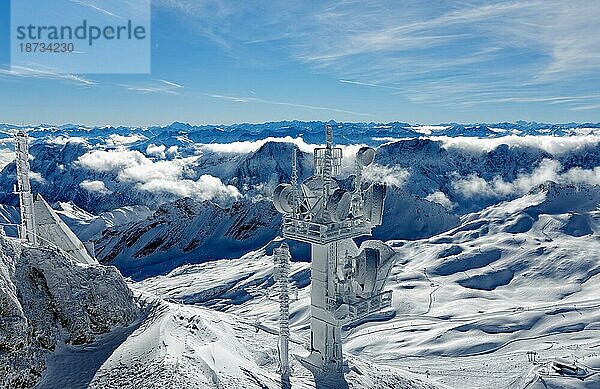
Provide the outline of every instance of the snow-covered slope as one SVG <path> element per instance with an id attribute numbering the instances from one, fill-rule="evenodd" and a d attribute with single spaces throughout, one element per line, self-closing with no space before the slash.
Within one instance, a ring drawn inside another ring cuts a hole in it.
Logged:
<path id="1" fill-rule="evenodd" d="M 355 350 L 382 362 L 395 362 L 402 359 L 401 364 L 421 365 L 441 381 L 459 387 L 491 386 L 524 387 L 530 383 L 542 388 L 543 382 L 550 387 L 593 387 L 600 384 L 599 366 L 596 358 L 600 327 L 599 251 L 600 215 L 596 209 L 600 201 L 600 190 L 596 187 L 574 187 L 547 183 L 526 196 L 464 217 L 460 227 L 424 241 L 396 242 L 397 250 L 406 260 L 392 272 L 390 285 L 394 290 L 396 317 L 384 325 L 370 325 L 354 331 L 349 337 L 347 350 Z M 568 377 L 543 375 L 541 367 L 527 362 L 526 351 L 537 351 L 539 362 L 550 362 L 559 356 L 588 366 L 589 379 L 582 381 Z M 369 333 L 378 333 L 387 340 L 385 344 L 375 343 Z M 452 358 L 458 359 L 464 373 L 454 374 Z M 488 372 L 484 377 L 478 371 Z"/>
<path id="2" fill-rule="evenodd" d="M 20 222 L 20 217 L 19 208 L 9 205 L 4 204 L 0 204 L 0 224 L 8 236 L 16 237 L 18 233 L 16 225 Z"/>
<path id="3" fill-rule="evenodd" d="M 148 207 L 141 205 L 126 206 L 115 209 L 111 211 L 102 212 L 97 216 L 93 215 L 72 203 L 57 203 L 57 213 L 77 235 L 82 241 L 97 240 L 101 237 L 102 233 L 109 228 L 118 227 L 130 223 L 134 223 L 145 219 L 152 215 L 152 211 Z"/>
<path id="4" fill-rule="evenodd" d="M 425 240 L 392 242 L 402 259 L 393 269 L 388 285 L 393 292 L 393 308 L 345 328 L 345 351 L 350 355 L 359 355 L 382 366 L 400 367 L 454 388 L 524 387 L 575 388 L 592 388 L 600 384 L 598 351 L 600 324 L 599 253 L 600 215 L 596 208 L 600 201 L 600 191 L 597 187 L 569 186 L 547 183 L 519 199 L 502 203 L 463 217 L 459 227 Z M 153 295 L 188 304 L 198 304 L 246 318 L 267 329 L 276 329 L 277 303 L 268 299 L 259 291 L 272 288 L 272 263 L 267 251 L 260 250 L 233 261 L 225 260 L 179 268 L 166 275 L 145 280 L 134 286 Z M 293 263 L 292 278 L 299 289 L 298 300 L 291 303 L 290 318 L 293 339 L 304 343 L 309 333 L 309 264 Z M 561 358 L 580 366 L 579 379 L 564 369 L 556 369 Z M 537 364 L 528 361 L 528 351 L 536 352 Z"/>
<path id="5" fill-rule="evenodd" d="M 114 350 L 95 372 L 89 384 L 90 388 L 252 388 L 256 387 L 278 389 L 282 387 L 281 379 L 277 372 L 277 337 L 261 328 L 251 321 L 234 315 L 209 310 L 204 308 L 163 302 L 149 308 L 146 318 L 134 328 L 125 341 L 116 345 Z M 434 389 L 438 386 L 409 372 L 388 368 L 383 368 L 356 357 L 351 357 L 349 371 L 343 380 L 334 380 L 327 382 L 317 379 L 296 361 L 291 361 L 294 372 L 291 382 L 292 388 L 365 388 Z M 57 358 L 57 368 L 73 353 L 85 357 L 85 351 L 70 350 Z M 302 352 L 302 345 L 291 342 L 291 352 Z M 85 371 L 85 364 L 82 369 L 74 370 L 74 380 Z M 64 374 L 57 372 L 56 377 L 64 378 Z M 48 383 L 57 382 L 49 378 Z"/>
<path id="6" fill-rule="evenodd" d="M 76 263 L 56 250 L 24 247 L 18 241 L 0 236 L 0 388 L 30 387 L 38 381 L 46 366 L 46 357 L 63 343 L 75 345 L 93 342 L 98 334 L 109 332 L 113 327 L 127 325 L 136 317 L 138 310 L 132 294 L 116 268 L 97 265 L 85 265 Z"/>

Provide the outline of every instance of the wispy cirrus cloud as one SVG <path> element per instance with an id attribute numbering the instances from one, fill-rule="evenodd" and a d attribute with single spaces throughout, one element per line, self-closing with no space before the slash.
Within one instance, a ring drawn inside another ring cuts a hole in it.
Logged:
<path id="1" fill-rule="evenodd" d="M 143 82 L 128 84 L 120 84 L 109 82 L 102 83 L 85 77 L 81 75 L 58 72 L 37 64 L 33 64 L 30 66 L 0 66 L 0 78 L 13 79 L 42 79 L 66 82 L 85 87 L 100 86 L 115 88 L 120 87 L 133 92 L 137 92 L 146 94 L 157 93 L 163 93 L 176 95 L 185 87 L 181 84 L 163 79 L 156 79 Z"/>
<path id="2" fill-rule="evenodd" d="M 358 116 L 371 116 L 370 114 L 366 113 L 352 111 L 328 107 L 301 104 L 290 102 L 285 102 L 269 100 L 253 97 L 244 97 L 232 96 L 217 94 L 204 94 L 208 97 L 225 100 L 232 102 L 239 103 L 257 103 L 277 105 L 284 106 L 307 109 L 312 110 L 325 111 L 348 114 Z"/>
<path id="3" fill-rule="evenodd" d="M 106 15 L 107 15 L 119 18 L 119 16 L 112 12 L 104 8 L 97 4 L 99 2 L 92 3 L 82 0 L 71 0 L 71 2 L 79 4 L 93 9 Z"/>
<path id="4" fill-rule="evenodd" d="M 131 91 L 140 92 L 145 94 L 160 93 L 172 94 L 177 95 L 180 89 L 184 88 L 184 86 L 180 84 L 174 82 L 161 79 L 156 80 L 152 80 L 148 82 L 133 84 L 121 84 L 121 86 Z"/>
<path id="5" fill-rule="evenodd" d="M 583 100 L 589 100 L 600 99 L 600 94 L 590 94 L 586 95 L 572 96 L 567 96 L 523 97 L 518 96 L 485 100 L 471 101 L 466 101 L 462 104 L 471 105 L 475 104 L 492 103 L 522 103 L 541 102 L 551 104 L 557 104 L 570 103 L 577 102 Z"/>
<path id="6" fill-rule="evenodd" d="M 587 105 L 571 107 L 570 110 L 575 111 L 597 110 L 600 110 L 600 104 L 590 104 L 592 105 Z"/>
<path id="7" fill-rule="evenodd" d="M 0 77 L 7 78 L 33 78 L 53 80 L 64 81 L 86 86 L 98 85 L 96 81 L 91 80 L 79 75 L 59 73 L 51 70 L 47 70 L 35 67 L 13 66 L 4 68 L 0 66 Z"/>
<path id="8" fill-rule="evenodd" d="M 371 83 L 354 81 L 348 80 L 340 79 L 339 82 L 345 84 L 355 85 L 360 86 L 365 86 L 370 87 L 387 89 L 396 90 L 401 90 L 401 88 L 394 87 L 385 85 L 375 84 Z"/>
<path id="9" fill-rule="evenodd" d="M 595 26 L 600 16 L 600 3 L 586 0 L 575 0 L 567 3 L 557 0 L 471 0 L 464 2 L 441 2 L 430 0 L 400 4 L 394 1 L 329 1 L 315 2 L 308 7 L 286 2 L 251 4 L 236 2 L 180 0 L 159 0 L 158 5 L 183 13 L 201 26 L 206 36 L 232 50 L 250 42 L 269 43 L 283 55 L 307 65 L 315 71 L 332 75 L 345 84 L 376 87 L 404 97 L 409 101 L 418 104 L 464 105 L 493 104 L 555 104 L 569 108 L 571 103 L 586 102 L 582 107 L 597 102 L 591 92 L 600 85 L 600 34 Z"/>

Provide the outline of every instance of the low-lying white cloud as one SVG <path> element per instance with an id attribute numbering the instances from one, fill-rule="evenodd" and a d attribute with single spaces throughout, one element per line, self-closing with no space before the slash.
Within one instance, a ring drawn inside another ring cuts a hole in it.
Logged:
<path id="1" fill-rule="evenodd" d="M 243 141 L 218 144 L 206 144 L 200 145 L 200 150 L 207 150 L 220 153 L 245 154 L 251 153 L 257 151 L 264 145 L 269 142 L 284 143 L 288 143 L 296 145 L 301 152 L 308 153 L 313 153 L 315 148 L 321 148 L 326 146 L 323 144 L 313 144 L 307 143 L 301 138 L 292 138 L 290 135 L 285 137 L 268 137 L 263 139 L 252 141 Z M 366 145 L 360 144 L 354 144 L 352 145 L 337 145 L 336 147 L 341 148 L 343 156 L 342 167 L 344 172 L 353 172 L 354 166 L 355 156 L 359 149 Z"/>
<path id="2" fill-rule="evenodd" d="M 98 150 L 87 153 L 80 157 L 77 162 L 81 166 L 93 170 L 103 172 L 116 171 L 120 171 L 128 167 L 133 166 L 147 165 L 152 164 L 152 161 L 150 160 L 140 152 L 122 149 L 117 150 L 112 150 L 108 151 Z"/>
<path id="3" fill-rule="evenodd" d="M 45 180 L 40 173 L 36 172 L 30 171 L 28 175 L 31 181 L 35 181 L 41 183 L 45 182 Z"/>
<path id="4" fill-rule="evenodd" d="M 159 158 L 165 159 L 166 155 L 165 153 L 166 151 L 166 146 L 164 145 L 159 145 L 151 144 L 147 146 L 146 150 L 146 154 L 148 155 L 155 156 Z"/>
<path id="5" fill-rule="evenodd" d="M 49 138 L 46 142 L 50 144 L 65 145 L 68 143 L 75 144 L 77 143 L 82 144 L 88 144 L 88 140 L 82 137 L 72 136 L 74 137 L 64 136 L 60 135 L 60 136 Z"/>
<path id="6" fill-rule="evenodd" d="M 368 181 L 381 183 L 389 186 L 402 187 L 411 174 L 407 170 L 397 166 L 389 167 L 376 164 L 369 165 L 363 171 L 363 178 Z"/>
<path id="7" fill-rule="evenodd" d="M 437 203 L 449 210 L 453 209 L 456 205 L 448 198 L 446 194 L 440 191 L 437 191 L 432 193 L 425 197 L 425 200 L 432 202 Z"/>
<path id="8" fill-rule="evenodd" d="M 294 144 L 303 152 L 313 152 L 314 148 L 323 146 L 314 145 L 306 143 L 302 138 L 292 138 L 291 136 L 284 137 L 270 137 L 253 141 L 242 141 L 227 143 L 202 144 L 199 148 L 221 153 L 245 154 L 257 151 L 259 149 L 265 144 L 269 142 L 288 143 Z"/>
<path id="9" fill-rule="evenodd" d="M 239 191 L 234 186 L 228 185 L 224 185 L 219 178 L 209 175 L 202 175 L 198 180 L 180 179 L 176 180 L 162 179 L 152 179 L 138 184 L 139 189 L 151 192 L 161 192 L 174 194 L 183 197 L 190 197 L 202 200 L 208 200 L 216 198 L 236 198 L 240 196 Z"/>
<path id="10" fill-rule="evenodd" d="M 598 145 L 600 142 L 600 135 L 588 134 L 590 135 L 564 136 L 523 136 L 511 135 L 502 137 L 494 138 L 457 137 L 439 136 L 430 137 L 431 140 L 441 141 L 444 148 L 449 150 L 454 149 L 471 153 L 478 154 L 491 151 L 503 144 L 513 147 L 528 147 L 540 149 L 550 154 L 555 155 L 575 151 L 584 147 Z"/>
<path id="11" fill-rule="evenodd" d="M 547 181 L 552 181 L 564 184 L 579 184 L 600 185 L 600 166 L 592 169 L 583 169 L 579 167 L 572 168 L 564 172 L 561 165 L 557 160 L 545 159 L 531 173 L 518 175 L 514 181 L 508 182 L 500 177 L 496 177 L 489 181 L 475 174 L 464 177 L 456 176 L 452 183 L 455 190 L 467 198 L 484 197 L 500 198 L 524 194 Z"/>
<path id="12" fill-rule="evenodd" d="M 127 135 L 111 134 L 106 141 L 107 146 L 118 146 L 131 144 L 143 140 L 147 138 L 142 135 L 137 134 Z"/>
<path id="13" fill-rule="evenodd" d="M 85 180 L 79 184 L 79 186 L 87 191 L 92 193 L 96 193 L 106 195 L 112 193 L 106 186 L 104 182 L 95 180 L 93 181 L 89 180 Z"/>
<path id="14" fill-rule="evenodd" d="M 13 150 L 6 148 L 2 148 L 4 149 L 0 149 L 0 169 L 2 169 L 7 165 L 13 161 L 14 161 L 15 157 L 15 153 Z"/>
<path id="15" fill-rule="evenodd" d="M 167 193 L 179 196 L 191 197 L 201 201 L 219 198 L 237 198 L 241 196 L 238 190 L 233 186 L 224 184 L 219 178 L 208 175 L 204 175 L 195 180 L 188 177 L 194 175 L 189 169 L 190 164 L 200 157 L 196 156 L 171 160 L 153 161 L 138 151 L 132 150 L 118 149 L 120 150 L 98 150 L 90 152 L 80 157 L 76 163 L 82 167 L 101 172 L 115 172 L 119 181 L 134 182 L 139 190 L 155 193 Z"/>

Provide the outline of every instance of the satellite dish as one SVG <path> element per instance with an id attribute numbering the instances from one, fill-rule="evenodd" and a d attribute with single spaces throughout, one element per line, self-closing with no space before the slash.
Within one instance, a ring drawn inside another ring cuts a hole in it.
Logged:
<path id="1" fill-rule="evenodd" d="M 292 201 L 293 187 L 289 184 L 280 184 L 275 190 L 273 196 L 273 201 L 274 205 L 278 212 L 288 214 L 293 212 Z"/>
<path id="2" fill-rule="evenodd" d="M 333 222 L 338 222 L 342 221 L 346 219 L 350 211 L 352 197 L 350 193 L 341 189 L 336 189 L 330 197 L 327 203 L 327 210 L 329 213 L 331 218 Z"/>
<path id="3" fill-rule="evenodd" d="M 369 187 L 367 191 L 365 191 L 365 217 L 370 220 L 373 226 L 380 225 L 382 224 L 383 211 L 385 198 L 386 194 L 386 185 L 375 183 Z"/>
<path id="4" fill-rule="evenodd" d="M 358 151 L 356 156 L 357 160 L 361 166 L 368 166 L 373 162 L 375 155 L 375 151 L 373 148 L 369 147 L 362 147 Z"/>

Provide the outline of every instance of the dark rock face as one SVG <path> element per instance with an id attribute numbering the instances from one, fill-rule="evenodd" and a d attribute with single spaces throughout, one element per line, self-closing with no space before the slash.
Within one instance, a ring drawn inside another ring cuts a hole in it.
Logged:
<path id="1" fill-rule="evenodd" d="M 58 251 L 44 249 L 24 247 L 17 241 L 0 236 L 0 388 L 26 388 L 35 385 L 45 368 L 45 356 L 54 350 L 59 342 L 71 344 L 80 344 L 94 341 L 96 335 L 108 332 L 115 326 L 127 326 L 138 314 L 138 308 L 129 289 L 116 268 L 99 265 L 78 265 Z"/>

